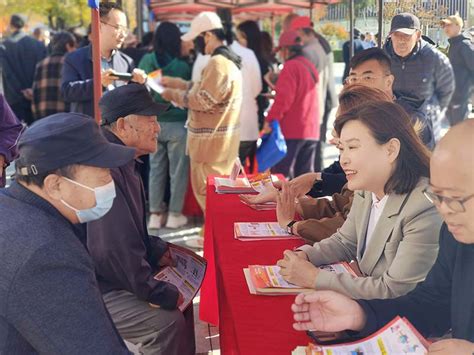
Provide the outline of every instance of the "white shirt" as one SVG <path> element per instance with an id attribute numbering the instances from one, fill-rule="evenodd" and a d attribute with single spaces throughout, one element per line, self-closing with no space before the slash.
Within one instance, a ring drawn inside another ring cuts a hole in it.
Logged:
<path id="1" fill-rule="evenodd" d="M 369 243 L 373 236 L 373 233 L 376 227 L 388 199 L 388 195 L 386 195 L 379 201 L 376 196 L 373 192 L 372 194 L 372 204 L 367 231 L 365 245 L 365 250 L 367 250 Z"/>
<path id="2" fill-rule="evenodd" d="M 242 61 L 242 80 L 243 84 L 242 101 L 240 116 L 240 141 L 255 141 L 259 138 L 258 119 L 258 107 L 256 99 L 262 90 L 262 83 L 260 67 L 256 55 L 252 50 L 244 47 L 235 40 L 230 47 L 235 53 L 241 57 Z"/>
<path id="3" fill-rule="evenodd" d="M 202 74 L 203 69 L 207 66 L 211 57 L 210 55 L 204 55 L 200 53 L 199 52 L 194 63 L 192 71 L 192 82 L 198 82 L 201 80 Z"/>

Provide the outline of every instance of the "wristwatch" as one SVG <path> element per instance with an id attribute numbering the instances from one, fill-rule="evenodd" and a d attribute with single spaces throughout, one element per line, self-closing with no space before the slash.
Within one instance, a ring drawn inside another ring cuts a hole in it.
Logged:
<path id="1" fill-rule="evenodd" d="M 288 223 L 287 227 L 287 231 L 290 235 L 294 235 L 293 230 L 293 226 L 297 221 L 294 220 L 292 221 L 289 223 Z"/>

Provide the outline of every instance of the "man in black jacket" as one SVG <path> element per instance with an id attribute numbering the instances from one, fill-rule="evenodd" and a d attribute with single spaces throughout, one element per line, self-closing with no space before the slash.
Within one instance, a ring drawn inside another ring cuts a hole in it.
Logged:
<path id="1" fill-rule="evenodd" d="M 132 59 L 119 50 L 123 43 L 128 32 L 126 15 L 116 3 L 108 2 L 106 3 L 101 3 L 99 8 L 100 20 L 100 30 L 101 44 L 100 48 L 101 56 L 101 65 L 102 71 L 101 80 L 103 91 L 108 91 L 120 86 L 127 84 L 128 80 L 119 80 L 119 78 L 113 75 L 114 72 L 121 73 L 132 73 L 131 81 L 144 84 L 146 80 L 146 75 L 142 70 L 135 68 L 135 64 Z M 88 45 L 68 54 L 65 58 L 62 74 L 62 81 L 61 88 L 64 100 L 71 103 L 71 111 L 86 114 L 94 118 L 93 97 L 93 77 L 92 46 Z"/>
<path id="2" fill-rule="evenodd" d="M 12 15 L 10 22 L 10 27 L 13 33 L 8 37 L 0 48 L 0 67 L 2 70 L 2 75 L 5 97 L 7 101 L 17 117 L 28 125 L 33 122 L 33 116 L 31 108 L 32 92 L 32 88 L 36 64 L 46 57 L 46 48 L 44 44 L 29 36 L 22 30 L 25 25 L 24 20 L 18 15 Z"/>
<path id="3" fill-rule="evenodd" d="M 453 70 L 447 57 L 433 46 L 421 38 L 421 26 L 420 21 L 415 15 L 408 13 L 402 13 L 393 17 L 389 34 L 389 39 L 383 48 L 391 58 L 391 71 L 395 78 L 393 85 L 393 90 L 396 95 L 409 98 L 423 103 L 422 110 L 427 117 L 432 123 L 435 140 L 440 139 L 441 123 L 453 93 L 455 84 Z"/>
<path id="4" fill-rule="evenodd" d="M 430 353 L 443 354 L 472 355 L 474 351 L 474 172 L 471 165 L 474 160 L 474 120 L 467 120 L 452 128 L 440 142 L 434 151 L 431 161 L 431 185 L 424 193 L 429 200 L 436 205 L 445 222 L 441 229 L 439 255 L 433 267 L 423 282 L 407 295 L 393 299 L 380 300 L 356 301 L 333 291 L 321 291 L 299 295 L 292 307 L 295 321 L 294 328 L 298 330 L 340 331 L 347 330 L 358 332 L 357 336 L 364 336 L 376 331 L 398 315 L 407 318 L 425 337 L 439 337 L 452 329 L 452 338 L 435 342 L 429 348 Z"/>
<path id="5" fill-rule="evenodd" d="M 192 315 L 193 309 L 192 304 L 183 314 L 178 308 L 184 300 L 177 287 L 170 283 L 153 279 L 162 266 L 170 265 L 170 261 L 167 243 L 159 238 L 149 235 L 146 226 L 145 192 L 139 171 L 139 156 L 155 152 L 157 148 L 157 139 L 160 128 L 155 118 L 166 109 L 168 105 L 156 104 L 144 85 L 130 84 L 105 93 L 99 104 L 101 109 L 103 130 L 105 136 L 110 142 L 136 148 L 136 159 L 119 168 L 110 170 L 117 189 L 117 196 L 110 212 L 101 220 L 87 224 L 87 245 L 96 267 L 97 277 L 105 303 L 118 330 L 124 339 L 140 346 L 140 354 L 182 355 L 194 354 L 194 324 Z"/>
<path id="6" fill-rule="evenodd" d="M 474 89 L 474 45 L 469 38 L 462 34 L 463 22 L 462 18 L 458 15 L 452 15 L 441 21 L 445 33 L 449 38 L 449 44 L 448 57 L 452 65 L 454 72 L 456 85 L 455 90 L 448 108 L 447 116 L 452 126 L 462 121 L 468 117 L 468 101 L 472 94 Z"/>

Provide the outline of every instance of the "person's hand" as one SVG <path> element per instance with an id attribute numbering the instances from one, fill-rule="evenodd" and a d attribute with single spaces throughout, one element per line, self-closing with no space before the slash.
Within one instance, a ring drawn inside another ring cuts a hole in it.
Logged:
<path id="1" fill-rule="evenodd" d="M 304 288 L 315 288 L 316 280 L 317 276 L 320 270 L 312 264 L 312 263 L 297 256 L 296 253 L 290 250 L 286 250 L 284 253 L 284 258 L 278 261 L 277 264 L 281 268 L 280 271 L 281 276 L 288 282 Z"/>
<path id="2" fill-rule="evenodd" d="M 316 180 L 321 180 L 321 173 L 307 173 L 297 177 L 290 181 L 290 184 L 294 190 L 297 198 L 305 195 L 310 191 L 314 184 Z"/>
<path id="3" fill-rule="evenodd" d="M 172 101 L 172 97 L 173 97 L 171 89 L 165 89 L 160 95 L 163 100 L 168 101 Z"/>
<path id="4" fill-rule="evenodd" d="M 173 89 L 187 90 L 188 88 L 189 83 L 186 81 L 180 78 L 176 77 L 163 76 L 160 82 L 163 87 Z"/>
<path id="5" fill-rule="evenodd" d="M 333 291 L 316 291 L 314 292 L 300 294 L 296 297 L 295 301 L 291 308 L 294 314 L 294 320 L 297 322 L 292 325 L 294 329 L 300 331 L 312 330 L 328 332 L 337 332 L 346 330 L 361 331 L 365 325 L 366 321 L 366 316 L 362 308 L 357 302 L 346 296 Z"/>
<path id="6" fill-rule="evenodd" d="M 168 249 L 159 260 L 159 265 L 160 267 L 169 266 L 175 266 L 175 262 L 173 260 L 171 256 L 170 250 L 168 247 Z"/>
<path id="7" fill-rule="evenodd" d="M 281 192 L 277 194 L 277 206 L 276 210 L 277 218 L 279 224 L 282 228 L 286 228 L 289 223 L 294 220 L 296 210 L 295 195 L 294 189 L 290 186 L 288 182 L 283 182 Z"/>
<path id="8" fill-rule="evenodd" d="M 114 70 L 112 69 L 108 69 L 101 72 L 101 82 L 102 86 L 106 88 L 114 82 L 114 81 L 119 79 L 118 77 L 114 75 Z"/>
<path id="9" fill-rule="evenodd" d="M 304 260 L 305 260 L 309 261 L 309 257 L 308 256 L 304 251 L 300 250 L 297 250 L 293 252 L 300 258 Z"/>
<path id="10" fill-rule="evenodd" d="M 33 90 L 30 88 L 26 89 L 25 89 L 21 91 L 23 95 L 28 101 L 32 101 L 33 97 Z"/>
<path id="11" fill-rule="evenodd" d="M 272 129 L 269 122 L 267 121 L 265 121 L 263 126 L 262 129 L 262 133 L 265 134 L 270 134 L 272 131 Z"/>
<path id="12" fill-rule="evenodd" d="M 145 84 L 147 79 L 147 74 L 143 70 L 136 68 L 132 70 L 132 76 L 131 81 L 140 84 Z"/>
<path id="13" fill-rule="evenodd" d="M 177 302 L 177 308 L 179 308 L 184 302 L 184 298 L 181 292 L 179 292 L 179 294 Z"/>
<path id="14" fill-rule="evenodd" d="M 240 199 L 246 203 L 249 204 L 259 204 L 269 202 L 276 202 L 278 194 L 278 190 L 272 186 L 273 187 L 269 187 L 257 195 L 251 194 L 245 194 L 239 195 Z"/>
<path id="15" fill-rule="evenodd" d="M 447 339 L 438 341 L 430 345 L 428 352 L 429 355 L 449 355 L 453 354 L 460 355 L 470 355 L 474 354 L 474 343 L 470 342 L 466 340 L 456 339 Z"/>

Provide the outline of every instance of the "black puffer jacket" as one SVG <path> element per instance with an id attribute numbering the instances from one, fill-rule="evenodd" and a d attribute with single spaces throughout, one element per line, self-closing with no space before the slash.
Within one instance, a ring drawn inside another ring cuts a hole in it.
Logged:
<path id="1" fill-rule="evenodd" d="M 438 106 L 442 110 L 446 109 L 451 99 L 455 86 L 453 70 L 447 57 L 433 46 L 425 41 L 421 39 L 410 56 L 402 58 L 395 54 L 391 41 L 387 42 L 384 48 L 391 58 L 392 63 L 391 68 L 392 73 L 395 77 L 393 89 L 397 96 L 408 97 L 420 101 L 424 101 L 424 105 L 431 105 Z"/>
<path id="2" fill-rule="evenodd" d="M 456 86 L 451 102 L 456 104 L 463 103 L 468 100 L 470 94 L 474 88 L 474 44 L 472 44 L 469 38 L 461 34 L 461 35 L 455 37 L 448 40 L 450 44 L 448 56 L 454 71 Z"/>

